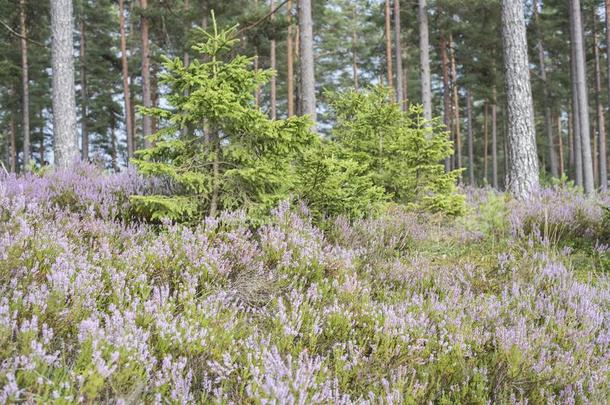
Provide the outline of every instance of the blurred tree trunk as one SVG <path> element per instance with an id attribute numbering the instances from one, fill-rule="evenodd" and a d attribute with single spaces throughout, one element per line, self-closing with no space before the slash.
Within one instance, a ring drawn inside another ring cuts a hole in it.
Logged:
<path id="1" fill-rule="evenodd" d="M 581 15 L 580 0 L 570 0 L 570 16 L 572 40 L 572 45 L 574 49 L 575 59 L 575 84 L 578 103 L 578 110 L 580 129 L 580 142 L 582 158 L 582 169 L 584 190 L 586 194 L 590 194 L 594 192 L 593 166 L 592 161 L 591 145 L 590 126 L 588 110 L 588 100 L 586 78 L 586 69 L 582 20 Z"/>
<path id="2" fill-rule="evenodd" d="M 487 99 L 484 103 L 483 131 L 484 139 L 483 162 L 483 175 L 484 183 L 488 185 L 488 153 L 489 145 L 488 147 L 489 129 L 488 121 L 489 111 L 489 104 Z"/>
<path id="3" fill-rule="evenodd" d="M 514 197 L 521 199 L 527 199 L 539 186 L 539 173 L 534 122 L 533 104 L 530 80 L 526 31 L 523 0 L 502 0 L 502 34 L 504 49 L 505 75 L 507 94 L 507 115 L 508 156 L 507 188 Z"/>
<path id="4" fill-rule="evenodd" d="M 534 7 L 534 17 L 537 30 L 537 45 L 540 71 L 540 75 L 543 87 L 544 122 L 547 137 L 549 160 L 550 164 L 551 174 L 554 177 L 558 177 L 559 173 L 555 148 L 554 144 L 553 129 L 551 113 L 550 99 L 548 89 L 549 87 L 547 78 L 545 58 L 543 31 L 541 26 L 539 13 L 542 8 L 541 0 L 536 0 Z"/>
<path id="5" fill-rule="evenodd" d="M 28 47 L 28 33 L 26 17 L 27 7 L 27 0 L 20 0 L 20 24 L 21 38 L 20 42 L 21 46 L 22 89 L 22 110 L 23 154 L 23 164 L 24 168 L 28 169 L 31 154 L 30 141 L 30 126 L 29 107 L 30 103 L 29 80 Z"/>
<path id="6" fill-rule="evenodd" d="M 444 31 L 441 31 L 440 36 L 440 48 L 441 66 L 443 85 L 443 120 L 446 130 L 449 131 L 449 135 L 451 138 L 451 117 L 452 113 L 451 110 L 452 106 L 451 101 L 448 64 L 447 48 L 447 44 Z M 451 157 L 445 157 L 445 171 L 448 172 L 452 169 Z"/>
<path id="7" fill-rule="evenodd" d="M 395 52 L 396 76 L 396 99 L 403 109 L 404 111 L 404 100 L 403 87 L 402 50 L 400 32 L 401 32 L 400 15 L 400 4 L 399 0 L 394 0 L 394 20 Z"/>
<path id="8" fill-rule="evenodd" d="M 73 29 L 73 15 L 72 0 L 51 0 L 52 57 L 52 78 L 53 84 L 52 97 L 54 144 L 54 154 L 56 166 L 67 167 L 79 158 L 76 125 L 76 110 L 74 76 L 73 39 L 72 33 Z"/>
<path id="9" fill-rule="evenodd" d="M 557 122 L 557 129 L 559 152 L 559 157 L 558 161 L 559 167 L 559 177 L 563 177 L 565 172 L 564 161 L 564 157 L 563 136 L 563 132 L 561 118 L 561 110 L 556 118 Z"/>
<path id="10" fill-rule="evenodd" d="M 299 42 L 300 48 L 299 57 L 300 65 L 301 97 L 302 115 L 308 115 L 315 124 L 316 120 L 316 106 L 315 83 L 314 66 L 313 41 L 313 26 L 311 0 L 299 0 L 298 5 L 299 29 L 299 34 L 300 38 Z"/>
<path id="11" fill-rule="evenodd" d="M 150 69 L 149 38 L 149 20 L 147 15 L 148 9 L 148 0 L 140 0 L 141 16 L 140 14 L 141 52 L 142 59 L 141 64 L 142 88 L 142 103 L 144 107 L 148 108 L 152 107 Z M 153 132 L 152 116 L 144 115 L 143 118 L 143 129 L 142 127 L 145 148 L 150 146 L 150 142 L 148 138 Z"/>
<path id="12" fill-rule="evenodd" d="M 419 0 L 418 14 L 419 18 L 420 50 L 420 64 L 421 74 L 422 100 L 424 113 L 424 117 L 427 121 L 432 119 L 432 98 L 431 81 L 430 66 L 429 43 L 429 35 L 428 18 L 426 0 Z"/>
<path id="13" fill-rule="evenodd" d="M 287 114 L 289 118 L 295 114 L 294 102 L 294 62 L 293 58 L 294 54 L 293 35 L 292 12 L 293 9 L 292 4 L 292 0 L 288 0 L 287 5 L 287 11 L 290 21 L 288 27 L 286 46 L 287 60 Z"/>
<path id="14" fill-rule="evenodd" d="M 455 161 L 454 169 L 458 169 L 462 168 L 462 157 L 461 134 L 459 99 L 459 89 L 457 83 L 457 71 L 453 41 L 452 35 L 451 34 L 449 39 L 450 55 L 450 64 L 452 88 L 453 104 L 453 131 L 455 142 L 455 154 L 454 163 Z"/>
<path id="15" fill-rule="evenodd" d="M 492 90 L 492 103 L 491 107 L 492 129 L 492 184 L 493 188 L 497 190 L 499 189 L 498 176 L 498 158 L 497 149 L 498 151 L 497 142 L 497 91 L 495 85 Z"/>
<path id="16" fill-rule="evenodd" d="M 270 101 L 271 119 L 277 119 L 277 92 L 276 75 L 273 75 L 270 80 Z M 271 69 L 276 70 L 276 42 L 274 38 L 270 44 L 270 64 Z M 270 0 L 270 7 L 272 12 L 275 8 L 275 0 Z M 271 16 L 271 20 L 275 20 L 275 12 Z"/>
<path id="17" fill-rule="evenodd" d="M 385 0 L 385 28 L 386 50 L 386 66 L 387 80 L 387 84 L 389 88 L 393 88 L 393 78 L 392 55 L 391 20 L 391 13 L 390 0 Z"/>
<path id="18" fill-rule="evenodd" d="M 80 38 L 80 45 L 79 49 L 80 57 L 80 68 L 81 104 L 81 157 L 83 161 L 89 161 L 89 136 L 87 123 L 88 119 L 88 100 L 87 87 L 86 64 L 86 39 L 84 17 L 81 12 L 79 24 Z"/>
<path id="19" fill-rule="evenodd" d="M 597 121 L 598 133 L 598 141 L 597 148 L 599 153 L 594 156 L 599 156 L 597 164 L 597 169 L 600 187 L 600 191 L 606 191 L 608 181 L 606 153 L 606 133 L 604 111 L 601 98 L 602 91 L 601 70 L 599 46 L 599 34 L 597 20 L 597 14 L 593 13 L 594 41 L 595 76 L 596 100 Z"/>
<path id="20" fill-rule="evenodd" d="M 468 91 L 467 98 L 467 108 L 468 130 L 468 149 L 469 161 L 468 163 L 469 183 L 471 186 L 475 186 L 474 165 L 474 149 L 473 118 L 472 95 Z"/>
<path id="21" fill-rule="evenodd" d="M 127 44 L 125 28 L 125 15 L 124 0 L 119 0 L 119 14 L 120 36 L 121 63 L 122 73 L 125 121 L 127 144 L 127 160 L 133 157 L 134 151 L 133 124 L 132 120 L 131 101 L 129 78 L 129 70 L 127 54 Z"/>

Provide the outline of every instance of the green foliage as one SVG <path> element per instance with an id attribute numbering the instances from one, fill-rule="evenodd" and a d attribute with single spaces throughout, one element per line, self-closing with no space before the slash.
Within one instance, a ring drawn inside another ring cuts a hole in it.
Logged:
<path id="1" fill-rule="evenodd" d="M 387 195 L 395 201 L 417 209 L 422 209 L 456 215 L 463 211 L 463 197 L 456 192 L 456 181 L 460 171 L 446 173 L 441 161 L 452 153 L 451 143 L 438 120 L 428 122 L 424 120 L 421 106 L 411 106 L 408 112 L 403 112 L 398 104 L 391 101 L 389 91 L 383 87 L 375 87 L 367 92 L 358 92 L 352 91 L 331 97 L 337 123 L 331 135 L 337 144 L 337 149 L 341 158 L 352 160 L 366 168 L 376 186 L 381 187 Z"/>
<path id="2" fill-rule="evenodd" d="M 138 158 L 133 162 L 143 173 L 167 178 L 173 186 L 175 196 L 149 196 L 132 198 L 140 213 L 150 213 L 153 219 L 165 217 L 175 220 L 193 219 L 206 214 L 213 215 L 220 210 L 242 208 L 256 218 L 283 199 L 287 198 L 297 182 L 294 161 L 306 147 L 314 142 L 315 136 L 309 129 L 310 123 L 306 117 L 292 117 L 285 120 L 270 120 L 255 104 L 254 95 L 256 88 L 265 83 L 272 75 L 272 71 L 252 69 L 252 59 L 243 56 L 227 57 L 235 42 L 236 26 L 220 33 L 213 18 L 213 33 L 201 32 L 207 36 L 207 42 L 193 46 L 207 61 L 195 60 L 187 67 L 180 59 L 164 59 L 165 72 L 160 80 L 172 90 L 167 99 L 170 108 L 142 109 L 146 113 L 155 116 L 167 125 L 150 137 L 153 147 L 138 152 Z"/>

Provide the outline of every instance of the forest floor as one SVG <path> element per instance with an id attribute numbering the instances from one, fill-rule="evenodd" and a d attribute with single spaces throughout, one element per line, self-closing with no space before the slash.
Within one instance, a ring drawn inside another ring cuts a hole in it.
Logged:
<path id="1" fill-rule="evenodd" d="M 235 403 L 540 403 L 605 403 L 610 397 L 610 254 L 610 195 L 587 198 L 568 188 L 549 189 L 522 203 L 488 189 L 466 189 L 468 210 L 462 218 L 449 218 L 391 207 L 380 217 L 352 222 L 340 218 L 329 222 L 321 229 L 311 223 L 306 208 L 280 204 L 267 224 L 253 230 L 242 212 L 226 213 L 191 227 L 169 224 L 148 225 L 131 220 L 128 195 L 145 192 L 150 185 L 131 171 L 107 176 L 86 165 L 76 170 L 36 175 L 0 177 L 0 402 Z"/>

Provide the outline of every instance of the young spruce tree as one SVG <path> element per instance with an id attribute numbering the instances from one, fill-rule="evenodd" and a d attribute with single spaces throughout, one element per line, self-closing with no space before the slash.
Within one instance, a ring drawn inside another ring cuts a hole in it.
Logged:
<path id="1" fill-rule="evenodd" d="M 215 216 L 220 210 L 243 208 L 252 216 L 257 217 L 289 195 L 297 182 L 294 162 L 306 147 L 316 142 L 315 136 L 309 129 L 311 122 L 307 117 L 293 117 L 283 120 L 270 120 L 255 104 L 254 95 L 256 89 L 266 83 L 274 72 L 267 70 L 253 70 L 251 57 L 230 55 L 235 43 L 236 26 L 219 33 L 213 13 L 212 16 L 212 33 L 204 32 L 206 41 L 193 47 L 204 58 L 194 58 L 187 67 L 180 58 L 164 59 L 165 70 L 160 79 L 170 90 L 167 100 L 169 108 L 144 108 L 143 112 L 157 117 L 164 126 L 150 137 L 151 147 L 137 152 L 137 158 L 132 161 L 144 174 L 160 176 L 168 180 L 170 189 L 167 195 L 133 196 L 133 201 L 139 213 L 156 220 L 164 218 L 180 221 L 197 219 L 205 215 Z"/>

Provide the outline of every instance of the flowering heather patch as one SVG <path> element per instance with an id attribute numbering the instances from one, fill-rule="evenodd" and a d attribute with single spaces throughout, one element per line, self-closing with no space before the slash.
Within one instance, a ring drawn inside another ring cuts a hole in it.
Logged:
<path id="1" fill-rule="evenodd" d="M 586 281 L 574 276 L 573 253 L 562 244 L 567 238 L 554 238 L 545 244 L 529 243 L 532 228 L 561 222 L 598 236 L 602 218 L 591 201 L 561 190 L 545 191 L 531 202 L 506 204 L 509 231 L 502 242 L 492 238 L 488 226 L 476 231 L 462 222 L 410 213 L 394 207 L 381 217 L 351 223 L 339 218 L 323 232 L 311 223 L 306 209 L 279 205 L 269 223 L 253 231 L 242 212 L 226 213 L 190 228 L 171 224 L 153 225 L 128 223 L 129 195 L 152 187 L 131 172 L 105 176 L 86 166 L 78 170 L 0 179 L 0 402 L 86 403 L 339 403 L 606 403 L 610 392 L 610 280 L 606 274 L 592 271 Z M 487 197 L 480 196 L 470 215 L 482 219 Z"/>

